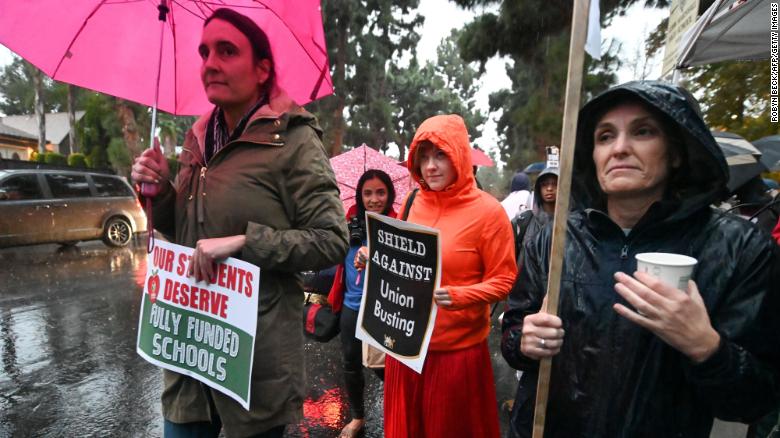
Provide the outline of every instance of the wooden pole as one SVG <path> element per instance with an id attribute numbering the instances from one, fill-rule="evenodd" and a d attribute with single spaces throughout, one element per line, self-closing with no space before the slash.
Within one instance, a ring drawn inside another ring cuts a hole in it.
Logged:
<path id="1" fill-rule="evenodd" d="M 584 58 L 584 48 L 589 7 L 589 0 L 574 0 L 567 79 L 564 113 L 562 128 L 561 151 L 556 203 L 555 209 L 548 283 L 546 312 L 555 315 L 558 310 L 561 277 L 567 225 L 577 123 L 581 94 Z M 543 438 L 552 361 L 549 357 L 540 361 L 533 431 L 533 438 Z"/>

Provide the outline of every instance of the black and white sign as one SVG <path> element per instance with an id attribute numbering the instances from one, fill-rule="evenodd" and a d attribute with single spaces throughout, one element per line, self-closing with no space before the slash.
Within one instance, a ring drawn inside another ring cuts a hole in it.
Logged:
<path id="1" fill-rule="evenodd" d="M 366 223 L 369 253 L 364 283 L 364 291 L 358 318 L 356 336 L 392 356 L 416 371 L 421 372 L 435 321 L 437 308 L 433 300 L 433 291 L 440 285 L 440 250 L 438 230 L 390 218 L 373 213 L 367 213 Z"/>

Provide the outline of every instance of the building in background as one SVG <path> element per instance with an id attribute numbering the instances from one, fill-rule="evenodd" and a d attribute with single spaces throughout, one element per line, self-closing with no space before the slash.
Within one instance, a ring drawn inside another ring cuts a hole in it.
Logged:
<path id="1" fill-rule="evenodd" d="M 49 113 L 45 114 L 46 122 L 46 128 L 47 150 L 60 153 L 67 156 L 71 151 L 69 141 L 69 132 L 70 128 L 67 111 L 58 113 Z M 38 122 L 35 115 L 17 115 L 0 117 L 0 126 L 4 125 L 26 134 L 36 140 L 33 150 L 37 150 L 38 126 Z M 76 124 L 84 116 L 85 111 L 76 111 L 75 116 Z M 9 158 L 4 155 L 3 158 Z"/>
<path id="2" fill-rule="evenodd" d="M 6 125 L 0 121 L 0 158 L 6 159 L 25 160 L 29 160 L 31 152 L 37 150 L 37 137 L 26 132 Z"/>

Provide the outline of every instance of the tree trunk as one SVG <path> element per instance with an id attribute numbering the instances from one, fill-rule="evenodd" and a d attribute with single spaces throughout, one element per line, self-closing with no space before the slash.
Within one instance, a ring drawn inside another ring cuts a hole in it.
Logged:
<path id="1" fill-rule="evenodd" d="M 116 106 L 118 118 L 122 126 L 123 137 L 130 156 L 134 158 L 140 155 L 141 151 L 139 143 L 139 138 L 138 129 L 134 113 L 125 100 L 121 99 L 116 99 Z"/>
<path id="2" fill-rule="evenodd" d="M 80 150 L 77 140 L 75 112 L 75 91 L 73 86 L 69 85 L 67 87 L 68 94 L 67 99 L 67 103 L 69 126 L 69 135 L 70 153 L 78 153 Z"/>
<path id="3" fill-rule="evenodd" d="M 347 46 L 348 30 L 348 23 L 346 17 L 338 21 L 339 27 L 335 68 L 333 81 L 336 89 L 334 95 L 336 102 L 333 112 L 332 129 L 333 142 L 331 146 L 330 155 L 332 157 L 341 154 L 343 147 L 343 141 L 345 130 L 345 126 L 343 118 L 343 112 L 345 105 L 345 75 Z"/>
<path id="4" fill-rule="evenodd" d="M 46 151 L 46 143 L 47 145 L 46 132 L 45 109 L 43 82 L 43 74 L 38 68 L 33 68 L 33 79 L 35 91 L 35 112 L 38 123 L 38 145 L 39 153 L 44 154 Z"/>

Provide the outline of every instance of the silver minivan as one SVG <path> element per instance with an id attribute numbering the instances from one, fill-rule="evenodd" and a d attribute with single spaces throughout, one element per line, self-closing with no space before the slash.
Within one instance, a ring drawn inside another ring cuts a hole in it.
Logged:
<path id="1" fill-rule="evenodd" d="M 146 231 L 146 217 L 137 196 L 125 179 L 115 175 L 84 171 L 29 169 L 1 169 L 0 174 L 0 247 L 46 243 L 72 244 L 82 240 L 102 239 L 106 245 L 117 247 L 125 246 L 132 240 L 133 234 Z"/>

